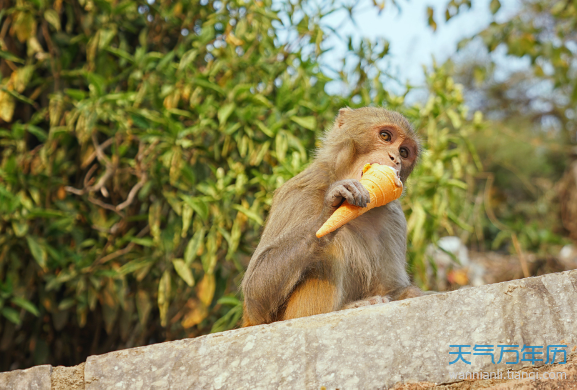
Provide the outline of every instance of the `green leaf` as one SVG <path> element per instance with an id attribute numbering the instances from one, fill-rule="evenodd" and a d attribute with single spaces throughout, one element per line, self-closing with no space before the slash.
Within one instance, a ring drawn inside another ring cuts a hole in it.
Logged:
<path id="1" fill-rule="evenodd" d="M 44 130 L 38 127 L 28 123 L 27 127 L 27 131 L 35 136 L 40 142 L 44 142 L 47 140 L 48 136 Z"/>
<path id="2" fill-rule="evenodd" d="M 60 211 L 55 210 L 43 209 L 36 208 L 32 210 L 31 210 L 29 214 L 28 213 L 27 218 L 31 219 L 34 218 L 61 218 L 66 217 L 66 214 Z"/>
<path id="3" fill-rule="evenodd" d="M 222 95 L 226 95 L 223 89 L 216 84 L 199 78 L 194 78 L 193 81 L 196 84 L 203 87 L 211 89 L 217 92 Z"/>
<path id="4" fill-rule="evenodd" d="M 501 4 L 499 0 L 492 0 L 490 4 L 490 9 L 492 14 L 496 14 L 499 10 L 501 8 Z"/>
<path id="5" fill-rule="evenodd" d="M 317 127 L 317 122 L 315 117 L 311 116 L 301 117 L 293 116 L 292 115 L 291 120 L 303 127 L 310 130 L 315 130 Z"/>
<path id="6" fill-rule="evenodd" d="M 164 69 L 173 59 L 175 55 L 175 52 L 173 51 L 167 52 L 169 53 L 164 54 L 162 58 L 157 65 L 157 69 Z"/>
<path id="7" fill-rule="evenodd" d="M 0 57 L 13 62 L 20 63 L 24 64 L 25 62 L 24 60 L 16 56 L 9 52 L 2 50 L 0 50 Z"/>
<path id="8" fill-rule="evenodd" d="M 264 222 L 260 216 L 254 212 L 240 205 L 233 205 L 232 207 L 246 215 L 247 217 L 253 220 L 258 224 L 262 226 Z"/>
<path id="9" fill-rule="evenodd" d="M 461 219 L 456 216 L 452 211 L 448 210 L 447 215 L 451 221 L 452 221 L 456 224 L 461 228 L 469 232 L 473 232 L 474 230 L 473 226 L 470 225 L 465 222 Z"/>
<path id="10" fill-rule="evenodd" d="M 65 94 L 78 101 L 80 101 L 86 98 L 87 94 L 86 91 L 84 91 L 76 89 L 66 88 L 64 91 Z"/>
<path id="11" fill-rule="evenodd" d="M 427 17 L 428 17 L 427 21 L 428 25 L 432 28 L 433 31 L 436 31 L 437 27 L 437 25 L 434 19 L 434 10 L 431 6 L 427 7 Z"/>
<path id="12" fill-rule="evenodd" d="M 142 238 L 132 237 L 131 236 L 130 241 L 142 246 L 151 247 L 154 245 L 154 241 L 150 238 Z"/>
<path id="13" fill-rule="evenodd" d="M 137 259 L 129 262 L 123 265 L 118 271 L 120 275 L 125 275 L 131 273 L 132 273 L 145 267 L 149 266 L 153 263 L 152 262 L 148 260 Z"/>
<path id="14" fill-rule="evenodd" d="M 185 203 L 182 208 L 182 228 L 181 237 L 183 238 L 187 236 L 187 233 L 192 221 L 193 211 L 192 206 L 191 208 L 189 204 Z"/>
<path id="15" fill-rule="evenodd" d="M 240 319 L 242 315 L 242 304 L 237 304 L 230 309 L 226 314 L 215 322 L 211 330 L 211 333 L 219 332 L 227 330 L 233 328 Z"/>
<path id="16" fill-rule="evenodd" d="M 30 250 L 34 258 L 41 268 L 46 268 L 47 258 L 47 254 L 46 249 L 39 244 L 35 237 L 31 236 L 27 236 L 26 239 Z"/>
<path id="17" fill-rule="evenodd" d="M 104 48 L 109 52 L 117 56 L 130 62 L 134 62 L 134 57 L 129 53 L 123 50 L 116 48 L 108 46 L 108 47 Z"/>
<path id="18" fill-rule="evenodd" d="M 17 237 L 23 237 L 27 234 L 29 226 L 28 225 L 27 221 L 22 219 L 20 220 L 13 220 L 12 222 L 12 226 L 14 233 Z"/>
<path id="19" fill-rule="evenodd" d="M 10 90 L 3 86 L 0 86 L 0 90 L 8 94 L 17 99 L 30 105 L 35 105 L 34 101 L 33 101 L 27 97 L 13 90 Z"/>
<path id="20" fill-rule="evenodd" d="M 467 190 L 468 186 L 466 183 L 456 179 L 449 179 L 447 182 L 448 185 L 460 188 L 464 190 Z"/>
<path id="21" fill-rule="evenodd" d="M 256 121 L 256 123 L 260 130 L 269 137 L 274 137 L 274 134 L 271 129 L 266 126 L 265 124 L 260 121 Z"/>
<path id="22" fill-rule="evenodd" d="M 179 64 L 179 71 L 183 70 L 195 59 L 198 54 L 198 50 L 196 49 L 192 49 L 185 53 L 182 57 Z"/>
<path id="23" fill-rule="evenodd" d="M 53 9 L 47 9 L 44 13 L 44 17 L 46 21 L 52 25 L 56 30 L 56 31 L 60 31 L 61 29 L 60 18 L 57 12 Z"/>
<path id="24" fill-rule="evenodd" d="M 187 265 L 182 259 L 176 259 L 172 261 L 174 268 L 178 275 L 186 282 L 188 286 L 193 287 L 195 282 L 191 271 L 191 270 Z"/>
<path id="25" fill-rule="evenodd" d="M 277 159 L 281 162 L 283 162 L 288 148 L 288 140 L 284 132 L 280 131 L 282 132 L 277 133 L 275 141 L 275 150 L 277 155 Z"/>
<path id="26" fill-rule="evenodd" d="M 194 234 L 192 238 L 187 245 L 184 255 L 185 264 L 190 265 L 195 258 L 198 250 L 204 238 L 205 229 L 201 228 Z"/>
<path id="27" fill-rule="evenodd" d="M 180 194 L 181 198 L 204 220 L 208 219 L 209 208 L 208 210 L 208 205 L 203 200 L 186 195 L 182 194 Z"/>
<path id="28" fill-rule="evenodd" d="M 62 311 L 68 310 L 76 304 L 76 299 L 74 298 L 66 298 L 61 301 L 58 306 L 58 309 Z"/>
<path id="29" fill-rule="evenodd" d="M 15 309 L 7 307 L 6 307 L 1 310 L 2 315 L 10 321 L 17 325 L 20 325 L 21 321 L 19 317 L 19 313 Z"/>
<path id="30" fill-rule="evenodd" d="M 228 305 L 235 306 L 241 304 L 243 303 L 238 299 L 238 298 L 230 296 L 223 296 L 216 302 L 219 304 L 224 305 Z"/>
<path id="31" fill-rule="evenodd" d="M 14 297 L 10 300 L 18 306 L 26 310 L 34 315 L 38 317 L 40 314 L 39 310 L 36 307 L 36 306 L 29 301 L 23 298 L 19 297 Z"/>
<path id="32" fill-rule="evenodd" d="M 251 95 L 252 100 L 255 102 L 270 108 L 274 107 L 274 105 L 265 97 L 261 94 L 254 94 L 256 95 Z"/>
<path id="33" fill-rule="evenodd" d="M 104 93 L 106 85 L 106 79 L 100 75 L 92 72 L 87 72 L 86 77 L 89 83 L 89 88 L 96 93 L 96 96 L 101 97 Z"/>
<path id="34" fill-rule="evenodd" d="M 220 125 L 225 124 L 227 120 L 234 110 L 237 104 L 233 103 L 229 103 L 222 106 L 218 111 L 218 118 Z"/>
<path id="35" fill-rule="evenodd" d="M 462 122 L 459 116 L 454 110 L 450 109 L 448 110 L 447 111 L 447 117 L 448 115 L 455 129 L 457 129 L 461 128 L 462 124 Z"/>

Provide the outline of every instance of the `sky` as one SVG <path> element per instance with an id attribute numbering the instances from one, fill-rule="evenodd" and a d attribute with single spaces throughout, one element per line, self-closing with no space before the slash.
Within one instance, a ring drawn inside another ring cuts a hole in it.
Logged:
<path id="1" fill-rule="evenodd" d="M 456 53 L 458 42 L 462 39 L 476 34 L 491 23 L 493 16 L 489 9 L 490 0 L 474 0 L 472 9 L 464 10 L 457 16 L 444 23 L 444 10 L 449 0 L 396 0 L 402 11 L 400 11 L 388 0 L 384 11 L 379 15 L 371 0 L 361 0 L 355 19 L 358 25 L 346 24 L 339 32 L 352 35 L 358 38 L 363 37 L 375 38 L 381 36 L 386 38 L 391 43 L 389 60 L 390 72 L 404 82 L 408 80 L 414 85 L 424 85 L 423 65 L 430 67 L 434 58 L 440 64 Z M 518 8 L 518 0 L 501 0 L 502 6 L 497 15 L 497 21 L 503 20 Z M 433 7 L 435 11 L 435 20 L 438 27 L 434 33 L 427 23 L 427 6 Z M 327 22 L 332 26 L 338 26 L 345 17 L 344 13 L 331 15 Z M 329 62 L 336 59 L 345 51 L 345 47 L 336 49 L 324 58 Z M 512 64 L 504 59 L 504 53 L 496 54 L 501 57 L 501 65 L 517 67 L 523 64 Z M 336 90 L 330 92 L 337 92 L 339 86 L 333 85 Z"/>

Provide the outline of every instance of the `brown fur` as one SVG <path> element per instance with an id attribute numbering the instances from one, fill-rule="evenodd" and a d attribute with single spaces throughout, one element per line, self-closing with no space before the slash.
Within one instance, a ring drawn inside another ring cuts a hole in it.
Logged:
<path id="1" fill-rule="evenodd" d="M 411 285 L 406 270 L 406 221 L 398 200 L 371 210 L 333 232 L 319 239 L 314 234 L 343 200 L 343 188 L 350 188 L 360 177 L 363 164 L 377 162 L 399 168 L 401 180 L 405 181 L 414 167 L 420 153 L 419 142 L 408 121 L 400 114 L 380 108 L 368 108 L 355 109 L 341 109 L 331 130 L 327 132 L 312 164 L 277 190 L 259 245 L 254 253 L 242 283 L 244 297 L 244 327 L 339 310 L 356 302 L 369 299 L 371 304 L 378 301 L 370 297 L 387 295 L 384 301 L 410 298 L 421 294 L 419 289 Z M 390 142 L 386 142 L 379 136 L 383 131 L 388 131 L 396 137 Z M 401 158 L 399 150 L 403 147 L 410 150 L 410 158 Z M 349 192 L 357 194 L 355 199 L 363 199 L 365 188 L 359 192 L 355 187 Z"/>

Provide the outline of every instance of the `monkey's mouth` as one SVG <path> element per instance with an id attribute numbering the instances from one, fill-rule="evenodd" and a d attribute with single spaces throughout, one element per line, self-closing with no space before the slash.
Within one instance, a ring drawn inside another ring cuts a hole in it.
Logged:
<path id="1" fill-rule="evenodd" d="M 391 167 L 396 173 L 397 178 L 401 179 L 400 178 L 400 170 L 394 167 Z M 370 162 L 369 164 L 374 164 L 385 165 L 389 166 L 391 165 L 384 164 L 380 162 L 376 161 L 372 161 L 374 162 Z M 361 168 L 360 176 L 362 177 L 364 173 L 363 170 L 363 168 Z M 364 168 L 364 165 L 363 166 Z"/>

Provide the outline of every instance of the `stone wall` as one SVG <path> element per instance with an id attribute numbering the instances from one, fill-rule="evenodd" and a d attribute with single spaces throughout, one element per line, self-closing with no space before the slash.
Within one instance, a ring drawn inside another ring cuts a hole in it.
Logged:
<path id="1" fill-rule="evenodd" d="M 0 374 L 0 389 L 240 389 L 378 389 L 387 388 L 406 389 L 443 388 L 577 388 L 577 270 L 433 295 L 409 300 L 343 311 L 266 325 L 229 331 L 196 338 L 157 344 L 89 357 L 85 363 L 75 367 L 42 366 Z M 461 361 L 451 364 L 457 344 L 470 345 L 496 345 L 522 345 L 538 346 L 567 345 L 567 364 L 521 361 L 516 364 L 504 364 L 514 356 L 509 352 L 500 364 L 493 364 L 490 356 L 463 355 L 470 365 Z M 463 381 L 462 372 L 480 373 Z M 544 378 L 553 372 L 561 373 L 561 379 Z M 483 379 L 482 373 L 493 373 L 493 379 Z"/>

